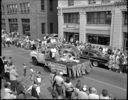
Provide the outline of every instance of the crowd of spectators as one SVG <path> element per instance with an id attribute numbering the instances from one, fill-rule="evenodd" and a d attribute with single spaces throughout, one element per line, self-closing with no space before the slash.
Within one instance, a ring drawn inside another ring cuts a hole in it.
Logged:
<path id="1" fill-rule="evenodd" d="M 90 49 L 95 50 L 99 52 L 101 55 L 105 57 L 106 55 L 109 59 L 108 64 L 108 68 L 113 71 L 121 73 L 127 73 L 128 58 L 127 51 L 124 51 L 119 49 L 108 47 L 95 45 L 87 43 L 79 43 L 78 41 L 74 42 L 71 43 L 71 42 L 62 41 L 62 42 L 58 39 L 57 38 L 57 42 L 61 44 L 69 44 L 75 46 L 81 53 L 83 50 Z M 44 45 L 48 45 L 49 39 L 49 37 L 47 36 L 42 40 L 39 39 L 33 40 L 29 38 L 31 37 L 27 36 L 20 36 L 18 32 L 7 33 L 5 30 L 3 33 L 2 31 L 2 43 L 4 47 L 9 46 L 10 46 L 10 44 L 17 46 L 15 47 L 23 48 L 29 50 L 36 50 L 37 46 L 38 45 L 44 49 Z"/>
<path id="2" fill-rule="evenodd" d="M 5 31 L 3 32 L 2 33 L 2 45 L 5 49 L 5 47 L 10 47 L 10 45 L 13 45 L 17 47 L 22 48 L 29 50 L 35 50 L 36 48 L 36 43 L 39 41 L 37 40 L 33 40 L 29 38 L 31 37 L 23 35 L 21 37 L 21 34 L 20 36 L 18 32 L 14 32 L 8 33 Z"/>

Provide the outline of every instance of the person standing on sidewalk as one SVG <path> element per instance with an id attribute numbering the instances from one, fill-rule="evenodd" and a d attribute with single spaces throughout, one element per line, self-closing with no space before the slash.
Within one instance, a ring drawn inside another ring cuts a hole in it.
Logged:
<path id="1" fill-rule="evenodd" d="M 23 70 L 24 72 L 23 73 L 25 78 L 27 71 L 27 67 L 25 63 L 23 65 Z"/>
<path id="2" fill-rule="evenodd" d="M 35 75 L 35 73 L 33 72 L 35 72 L 33 68 L 33 65 L 31 65 L 30 70 L 30 77 L 31 81 L 34 81 Z"/>

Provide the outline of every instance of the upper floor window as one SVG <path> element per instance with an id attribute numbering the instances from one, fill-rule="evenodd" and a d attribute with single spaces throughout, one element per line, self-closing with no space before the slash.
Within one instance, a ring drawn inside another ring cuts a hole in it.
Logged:
<path id="1" fill-rule="evenodd" d="M 24 2 L 26 3 L 20 3 L 20 11 L 21 13 L 25 13 L 26 14 L 30 12 L 30 3 L 28 2 Z"/>
<path id="2" fill-rule="evenodd" d="M 7 7 L 7 14 L 16 14 L 17 12 L 17 4 L 8 4 Z"/>
<path id="3" fill-rule="evenodd" d="M 4 15 L 5 13 L 5 6 L 3 4 L 1 7 L 2 14 Z"/>
<path id="4" fill-rule="evenodd" d="M 87 24 L 111 24 L 111 12 L 109 11 L 105 11 L 101 12 L 87 12 Z"/>
<path id="5" fill-rule="evenodd" d="M 1 28 L 5 30 L 6 28 L 6 26 L 5 19 L 2 19 L 1 24 Z"/>
<path id="6" fill-rule="evenodd" d="M 73 6 L 74 4 L 74 0 L 68 0 L 68 6 Z"/>
<path id="7" fill-rule="evenodd" d="M 78 25 L 79 21 L 79 13 L 64 13 L 64 23 L 77 23 Z"/>
<path id="8" fill-rule="evenodd" d="M 102 0 L 102 3 L 110 3 L 110 0 Z"/>
<path id="9" fill-rule="evenodd" d="M 45 0 L 41 0 L 41 10 L 45 10 Z"/>
<path id="10" fill-rule="evenodd" d="M 52 11 L 53 11 L 53 0 L 49 0 L 49 10 Z"/>
<path id="11" fill-rule="evenodd" d="M 88 4 L 95 4 L 96 2 L 96 0 L 88 0 Z"/>

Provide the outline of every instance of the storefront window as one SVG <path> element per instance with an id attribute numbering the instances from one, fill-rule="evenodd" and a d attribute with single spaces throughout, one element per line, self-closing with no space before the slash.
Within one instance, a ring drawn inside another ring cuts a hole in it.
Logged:
<path id="1" fill-rule="evenodd" d="M 98 44 L 105 45 L 109 45 L 110 37 L 102 36 L 98 36 Z"/>
<path id="2" fill-rule="evenodd" d="M 8 19 L 9 23 L 10 32 L 13 32 L 18 31 L 18 20 L 15 18 L 11 19 Z"/>
<path id="3" fill-rule="evenodd" d="M 110 36 L 99 35 L 95 34 L 87 34 L 87 42 L 94 44 L 105 45 L 109 45 L 110 43 Z"/>
<path id="4" fill-rule="evenodd" d="M 88 41 L 90 43 L 94 43 L 95 44 L 96 43 L 97 45 L 97 39 L 98 39 L 96 35 L 87 35 Z"/>
<path id="5" fill-rule="evenodd" d="M 23 33 L 25 35 L 31 36 L 30 35 L 30 19 L 21 19 L 22 21 Z"/>

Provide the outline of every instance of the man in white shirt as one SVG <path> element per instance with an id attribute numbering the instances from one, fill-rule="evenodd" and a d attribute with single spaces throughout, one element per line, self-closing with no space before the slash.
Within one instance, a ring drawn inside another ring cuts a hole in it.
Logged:
<path id="1" fill-rule="evenodd" d="M 63 87 L 64 79 L 62 78 L 63 72 L 60 72 L 59 74 L 54 77 L 54 83 L 52 84 L 55 84 L 56 90 L 58 94 L 58 95 L 63 96 Z M 54 88 L 54 85 L 53 86 Z"/>
<path id="2" fill-rule="evenodd" d="M 10 80 L 12 81 L 17 80 L 18 74 L 16 71 L 15 66 L 13 66 L 11 70 L 10 68 Z"/>

